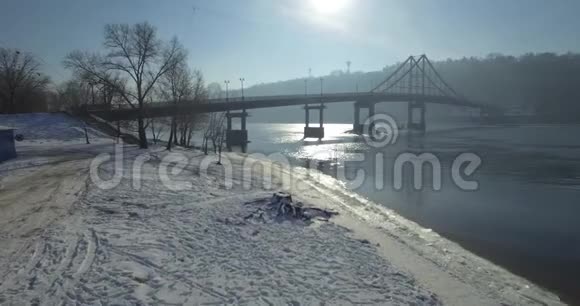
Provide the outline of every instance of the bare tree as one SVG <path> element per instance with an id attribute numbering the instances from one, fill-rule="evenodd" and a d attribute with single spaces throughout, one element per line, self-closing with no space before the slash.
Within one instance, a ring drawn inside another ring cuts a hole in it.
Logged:
<path id="1" fill-rule="evenodd" d="M 1 104 L 0 111 L 11 113 L 16 112 L 16 108 L 17 98 L 25 93 L 36 92 L 40 90 L 44 90 L 50 81 L 47 77 L 40 73 L 40 65 L 34 56 L 28 53 L 24 53 L 14 49 L 0 48 L 0 100 Z"/>
<path id="2" fill-rule="evenodd" d="M 157 144 L 165 134 L 168 125 L 170 127 L 170 120 L 167 120 L 167 118 L 150 118 L 146 120 L 146 127 L 149 128 L 154 145 Z M 163 96 L 161 95 L 159 90 L 157 90 L 158 84 L 154 90 L 152 94 L 148 99 L 148 104 L 146 104 L 146 111 L 148 111 L 147 108 L 150 104 L 154 103 L 154 99 L 158 100 L 163 99 Z M 161 82 L 161 78 L 159 82 Z"/>
<path id="3" fill-rule="evenodd" d="M 222 156 L 223 146 L 226 140 L 226 130 L 222 123 L 220 130 L 219 128 L 216 138 L 217 136 L 218 154 L 218 160 L 217 164 L 220 165 L 222 164 Z M 215 152 L 215 147 L 214 150 Z"/>
<path id="4" fill-rule="evenodd" d="M 225 139 L 225 132 L 224 128 L 225 118 L 225 113 L 212 113 L 209 117 L 204 133 L 202 147 L 205 154 L 207 155 L 208 153 L 209 142 L 212 142 L 214 152 L 216 152 L 217 147 L 221 145 Z M 219 83 L 212 83 L 207 86 L 207 93 L 209 99 L 221 99 L 223 96 L 223 91 Z"/>
<path id="5" fill-rule="evenodd" d="M 182 61 L 173 66 L 161 79 L 158 86 L 160 95 L 174 105 L 182 104 L 184 101 L 192 96 L 192 81 L 191 74 L 184 59 Z M 173 143 L 177 142 L 177 134 L 178 116 L 175 115 L 171 118 L 169 139 L 167 145 L 167 150 L 171 150 Z"/>
<path id="6" fill-rule="evenodd" d="M 148 148 L 145 119 L 145 102 L 158 80 L 178 63 L 182 61 L 185 56 L 183 48 L 176 38 L 172 39 L 167 46 L 157 37 L 157 29 L 145 21 L 131 26 L 126 24 L 114 24 L 105 26 L 105 40 L 104 45 L 109 52 L 104 56 L 76 51 L 69 54 L 64 61 L 65 66 L 83 74 L 89 75 L 100 82 L 109 86 L 119 93 L 125 102 L 133 108 L 138 109 L 138 132 L 141 148 Z M 121 79 L 114 79 L 112 75 L 119 75 Z M 131 86 L 126 86 L 129 82 Z"/>
<path id="7" fill-rule="evenodd" d="M 185 103 L 192 104 L 202 104 L 207 102 L 208 96 L 208 92 L 205 83 L 203 75 L 198 69 L 193 72 L 193 96 Z M 191 140 L 196 127 L 196 123 L 202 119 L 202 115 L 193 113 L 184 116 L 182 120 L 184 124 L 182 128 L 181 134 L 182 138 L 182 145 L 187 146 L 187 147 L 191 146 Z"/>
<path id="8" fill-rule="evenodd" d="M 88 100 L 90 95 L 89 89 L 85 85 L 85 83 L 76 78 L 67 81 L 63 83 L 57 87 L 58 103 L 57 108 L 69 108 L 74 109 L 78 108 Z"/>
<path id="9" fill-rule="evenodd" d="M 56 90 L 57 95 L 55 109 L 61 109 L 65 108 L 70 109 L 79 109 L 91 102 L 95 101 L 95 104 L 102 105 L 105 107 L 112 108 L 114 104 L 118 104 L 120 96 L 116 89 L 107 83 L 104 83 L 87 74 L 82 75 L 76 74 L 69 80 L 59 85 Z M 116 84 L 120 84 L 119 78 L 112 75 L 106 77 Z"/>
<path id="10" fill-rule="evenodd" d="M 207 100 L 207 91 L 202 73 L 197 70 L 191 72 L 184 61 L 177 65 L 163 76 L 159 83 L 159 90 L 161 97 L 167 100 L 174 105 L 191 105 L 205 103 Z M 180 145 L 186 147 L 190 147 L 192 138 L 197 122 L 201 117 L 200 114 L 190 113 L 174 115 L 171 119 L 171 125 L 169 140 L 167 144 L 167 149 L 171 150 L 172 145 Z"/>
<path id="11" fill-rule="evenodd" d="M 159 118 L 157 119 L 153 118 L 149 120 L 148 125 L 150 129 L 154 144 L 157 144 L 158 140 L 159 142 L 163 136 L 165 132 L 165 128 L 167 123 L 163 118 Z"/>
<path id="12" fill-rule="evenodd" d="M 225 113 L 211 113 L 206 129 L 204 133 L 203 146 L 204 152 L 207 156 L 208 152 L 209 141 L 212 140 L 213 149 L 214 153 L 217 153 L 218 147 L 224 141 L 219 141 L 225 139 L 224 125 L 226 116 L 225 117 Z"/>
<path id="13" fill-rule="evenodd" d="M 223 91 L 221 86 L 219 83 L 213 82 L 215 83 L 211 83 L 207 86 L 207 90 L 208 98 L 211 99 L 222 99 L 223 97 Z"/>

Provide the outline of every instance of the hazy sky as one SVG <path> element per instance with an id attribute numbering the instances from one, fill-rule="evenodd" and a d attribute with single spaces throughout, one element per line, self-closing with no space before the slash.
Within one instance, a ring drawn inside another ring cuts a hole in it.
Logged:
<path id="1" fill-rule="evenodd" d="M 102 46 L 104 25 L 108 23 L 132 23 L 147 21 L 158 27 L 161 37 L 168 39 L 176 35 L 190 52 L 190 66 L 201 69 L 209 81 L 237 80 L 242 75 L 249 85 L 306 76 L 310 66 L 314 75 L 328 74 L 332 70 L 345 68 L 345 61 L 352 60 L 352 70 L 378 70 L 385 66 L 405 59 L 408 55 L 425 53 L 433 59 L 455 58 L 465 56 L 482 56 L 492 52 L 511 54 L 550 51 L 557 52 L 580 51 L 580 1 L 574 0 L 415 0 L 409 1 L 369 0 L 126 0 L 96 1 L 68 0 L 2 0 L 0 7 L 0 46 L 18 48 L 32 52 L 44 61 L 46 71 L 56 80 L 67 78 L 69 73 L 61 67 L 62 58 L 73 49 L 97 50 Z"/>

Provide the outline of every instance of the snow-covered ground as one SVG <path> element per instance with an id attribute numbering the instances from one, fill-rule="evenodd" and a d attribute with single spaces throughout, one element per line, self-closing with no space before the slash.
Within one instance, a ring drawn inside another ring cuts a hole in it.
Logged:
<path id="1" fill-rule="evenodd" d="M 0 165 L 0 305 L 106 304 L 125 305 L 161 304 L 210 305 L 235 304 L 262 305 L 347 305 L 356 304 L 403 305 L 560 305 L 557 297 L 463 250 L 455 244 L 343 189 L 339 182 L 324 175 L 278 166 L 264 160 L 256 161 L 267 168 L 271 167 L 274 187 L 265 190 L 261 167 L 249 168 L 248 157 L 229 153 L 226 160 L 231 164 L 232 175 L 201 154 L 177 149 L 172 155 L 159 148 L 140 150 L 133 146 L 123 146 L 122 164 L 108 159 L 98 169 L 99 178 L 112 178 L 123 169 L 122 179 L 112 189 L 106 189 L 89 174 L 91 162 L 97 154 L 114 152 L 112 140 L 94 130 L 91 145 L 84 144 L 84 134 L 69 135 L 69 129 L 83 126 L 67 117 L 55 118 L 64 135 L 56 128 L 50 137 L 41 135 L 47 131 L 37 131 L 43 125 L 29 125 L 25 116 L 13 122 L 31 135 L 38 135 L 34 143 L 18 143 L 19 158 Z M 339 212 L 331 220 L 299 221 L 269 217 L 261 218 L 255 213 L 268 201 L 278 182 L 289 182 L 282 187 L 307 206 Z M 187 158 L 188 163 L 183 171 L 172 171 L 167 162 L 171 156 Z M 172 181 L 181 183 L 182 191 L 174 188 L 179 185 L 168 184 L 163 169 L 168 169 Z M 142 173 L 138 181 L 135 173 Z"/>
<path id="2" fill-rule="evenodd" d="M 20 114 L 4 115 L 0 114 L 0 125 L 16 129 L 15 133 L 23 135 L 26 142 L 31 143 L 42 143 L 52 141 L 70 143 L 77 143 L 84 140 L 85 135 L 83 122 L 64 113 L 33 113 L 29 114 Z M 88 128 L 90 139 L 107 137 L 102 133 L 92 128 Z"/>

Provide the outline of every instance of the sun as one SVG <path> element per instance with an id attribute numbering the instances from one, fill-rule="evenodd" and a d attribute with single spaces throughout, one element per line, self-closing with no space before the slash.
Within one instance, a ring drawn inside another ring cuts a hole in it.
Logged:
<path id="1" fill-rule="evenodd" d="M 343 10 L 347 6 L 348 0 L 310 0 L 312 6 L 314 10 L 320 14 L 327 15 L 331 15 L 336 14 Z"/>

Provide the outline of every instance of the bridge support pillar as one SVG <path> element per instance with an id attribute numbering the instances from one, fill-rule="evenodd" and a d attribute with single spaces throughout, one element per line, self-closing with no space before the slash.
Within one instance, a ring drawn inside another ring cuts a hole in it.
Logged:
<path id="1" fill-rule="evenodd" d="M 304 110 L 305 108 L 305 119 L 304 138 L 318 138 L 320 141 L 324 136 L 324 111 L 325 107 L 323 103 L 322 104 L 313 106 L 309 105 L 305 105 Z M 310 127 L 310 110 L 319 110 L 319 127 Z"/>
<path id="2" fill-rule="evenodd" d="M 423 102 L 419 102 L 411 101 L 408 105 L 408 129 L 411 131 L 417 131 L 424 132 L 426 129 L 426 121 L 425 117 L 426 113 L 426 104 Z"/>
<path id="3" fill-rule="evenodd" d="M 353 133 L 358 134 L 363 134 L 365 130 L 364 123 L 365 122 L 361 123 L 360 116 L 360 111 L 363 107 L 364 108 L 368 109 L 368 116 L 364 121 L 366 122 L 368 118 L 374 117 L 375 113 L 375 103 L 367 103 L 355 102 L 354 107 L 354 114 Z M 372 129 L 372 126 L 370 126 L 369 129 Z"/>
<path id="4" fill-rule="evenodd" d="M 248 133 L 246 127 L 246 122 L 249 115 L 244 109 L 242 112 L 233 113 L 229 112 L 226 115 L 227 120 L 226 143 L 227 148 L 230 152 L 233 146 L 239 146 L 242 148 L 242 152 L 246 153 L 247 144 L 249 143 L 248 138 Z M 241 129 L 234 131 L 232 123 L 233 118 L 240 118 L 241 122 Z"/>

